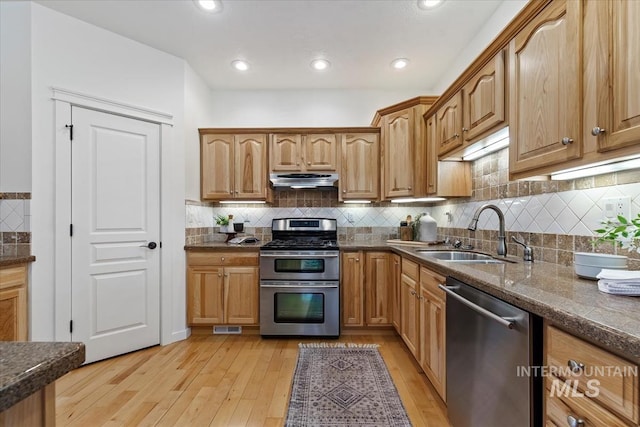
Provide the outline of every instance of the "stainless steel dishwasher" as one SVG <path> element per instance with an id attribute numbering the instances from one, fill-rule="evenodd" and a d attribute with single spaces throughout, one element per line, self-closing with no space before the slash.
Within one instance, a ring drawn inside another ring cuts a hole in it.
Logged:
<path id="1" fill-rule="evenodd" d="M 439 285 L 447 293 L 446 308 L 446 331 L 447 403 L 449 420 L 454 427 L 542 426 L 542 380 L 538 377 L 525 375 L 527 366 L 541 366 L 542 356 L 542 319 L 479 290 L 449 277 L 445 286 Z"/>

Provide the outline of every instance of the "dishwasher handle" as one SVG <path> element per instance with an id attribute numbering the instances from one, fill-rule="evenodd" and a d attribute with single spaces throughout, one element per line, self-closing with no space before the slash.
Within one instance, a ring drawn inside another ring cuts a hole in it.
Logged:
<path id="1" fill-rule="evenodd" d="M 515 322 L 508 318 L 504 318 L 470 301 L 458 294 L 452 291 L 458 287 L 446 286 L 440 284 L 437 286 L 447 294 L 477 312 L 496 321 L 509 329 L 514 329 L 515 325 Z"/>

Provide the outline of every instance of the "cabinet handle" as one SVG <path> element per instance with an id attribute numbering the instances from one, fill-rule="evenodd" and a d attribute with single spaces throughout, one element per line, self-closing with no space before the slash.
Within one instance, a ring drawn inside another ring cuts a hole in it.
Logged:
<path id="1" fill-rule="evenodd" d="M 414 296 L 416 295 L 416 291 L 412 290 L 411 289 L 410 293 L 413 297 Z"/>
<path id="2" fill-rule="evenodd" d="M 463 127 L 462 130 L 462 132 L 466 132 L 469 130 L 467 128 Z"/>
<path id="3" fill-rule="evenodd" d="M 226 273 L 225 272 L 224 277 L 228 277 L 228 273 Z"/>
<path id="4" fill-rule="evenodd" d="M 409 185 L 408 190 L 412 190 L 412 187 L 410 186 Z"/>
<path id="5" fill-rule="evenodd" d="M 452 136 L 455 138 L 459 138 L 460 135 L 457 133 Z"/>
<path id="6" fill-rule="evenodd" d="M 298 162 L 297 161 L 296 166 L 300 166 L 300 163 Z"/>
<path id="7" fill-rule="evenodd" d="M 235 194 L 238 194 L 240 192 L 237 190 L 236 189 Z"/>
<path id="8" fill-rule="evenodd" d="M 222 274 L 220 273 L 218 273 L 218 277 L 222 277 Z"/>
<path id="9" fill-rule="evenodd" d="M 584 369 L 585 365 L 572 359 L 570 359 L 567 364 L 571 371 L 575 373 L 578 373 Z"/>
<path id="10" fill-rule="evenodd" d="M 597 126 L 592 129 L 591 133 L 593 136 L 597 136 L 605 133 L 606 131 L 605 129 L 601 128 L 598 126 Z"/>
<path id="11" fill-rule="evenodd" d="M 584 427 L 585 423 L 583 419 L 577 418 L 572 415 L 568 415 L 567 418 L 567 422 L 568 426 L 573 427 Z"/>
<path id="12" fill-rule="evenodd" d="M 346 193 L 348 191 L 344 190 L 343 189 L 343 193 Z"/>
<path id="13" fill-rule="evenodd" d="M 308 163 L 307 161 L 307 165 L 311 165 L 311 164 L 310 160 Z"/>
<path id="14" fill-rule="evenodd" d="M 359 262 L 360 261 L 358 257 L 357 259 L 356 257 L 355 262 Z"/>
<path id="15" fill-rule="evenodd" d="M 221 257 L 221 261 L 224 261 L 226 259 L 223 257 Z"/>
<path id="16" fill-rule="evenodd" d="M 565 146 L 573 143 L 575 141 L 571 138 L 567 137 L 563 137 L 561 141 L 564 146 L 565 144 Z"/>

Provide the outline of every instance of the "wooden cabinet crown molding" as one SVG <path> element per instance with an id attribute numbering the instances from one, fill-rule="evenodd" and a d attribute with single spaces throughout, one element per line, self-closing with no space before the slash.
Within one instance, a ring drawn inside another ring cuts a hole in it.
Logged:
<path id="1" fill-rule="evenodd" d="M 424 114 L 425 119 L 432 115 L 455 94 L 463 88 L 466 83 L 488 63 L 493 60 L 496 55 L 509 44 L 510 40 L 536 16 L 551 0 L 530 0 L 523 8 L 491 43 L 462 73 L 442 94 Z"/>
<path id="2" fill-rule="evenodd" d="M 377 127 L 318 127 L 314 128 L 310 127 L 300 128 L 291 127 L 289 128 L 199 128 L 198 130 L 200 135 L 217 134 L 243 134 L 266 133 L 293 134 L 304 134 L 308 133 L 315 134 L 330 133 L 328 134 L 351 133 L 379 133 L 380 129 Z"/>
<path id="3" fill-rule="evenodd" d="M 387 115 L 413 107 L 417 105 L 430 105 L 434 103 L 439 98 L 436 96 L 418 96 L 384 108 L 377 110 L 371 123 L 372 126 L 380 126 L 382 118 Z"/>

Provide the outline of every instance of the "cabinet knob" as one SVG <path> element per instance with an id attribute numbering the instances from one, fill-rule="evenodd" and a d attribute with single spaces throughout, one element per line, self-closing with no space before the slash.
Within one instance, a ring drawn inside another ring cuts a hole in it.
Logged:
<path id="1" fill-rule="evenodd" d="M 300 163 L 298 162 L 297 161 L 296 166 L 300 166 Z"/>
<path id="2" fill-rule="evenodd" d="M 238 194 L 240 192 L 237 190 L 236 189 L 235 194 Z"/>
<path id="3" fill-rule="evenodd" d="M 412 190 L 412 187 L 410 186 L 409 185 L 408 190 Z"/>
<path id="4" fill-rule="evenodd" d="M 221 257 L 221 261 L 224 261 L 226 259 L 223 257 Z"/>
<path id="5" fill-rule="evenodd" d="M 414 296 L 416 295 L 416 291 L 412 290 L 411 289 L 410 293 L 413 297 Z"/>
<path id="6" fill-rule="evenodd" d="M 218 273 L 218 277 L 222 277 L 222 274 L 220 273 Z"/>
<path id="7" fill-rule="evenodd" d="M 226 273 L 225 272 L 224 277 L 228 277 L 228 273 Z"/>
<path id="8" fill-rule="evenodd" d="M 356 257 L 355 262 L 359 262 L 360 260 L 361 259 L 357 258 Z"/>
<path id="9" fill-rule="evenodd" d="M 585 423 L 583 419 L 577 418 L 572 415 L 568 415 L 567 418 L 567 422 L 568 426 L 573 427 L 584 427 Z"/>
<path id="10" fill-rule="evenodd" d="M 565 144 L 565 146 L 573 143 L 575 141 L 571 138 L 567 137 L 563 137 L 561 141 L 564 146 Z"/>
<path id="11" fill-rule="evenodd" d="M 462 132 L 466 132 L 469 130 L 467 128 L 463 127 L 462 130 Z"/>
<path id="12" fill-rule="evenodd" d="M 307 165 L 311 165 L 311 164 L 310 160 L 308 163 L 307 161 Z"/>
<path id="13" fill-rule="evenodd" d="M 578 373 L 584 369 L 585 365 L 572 359 L 570 359 L 567 364 L 571 371 L 575 373 Z"/>
<path id="14" fill-rule="evenodd" d="M 233 191 L 229 191 L 229 194 L 233 194 Z"/>
<path id="15" fill-rule="evenodd" d="M 598 126 L 597 126 L 592 129 L 591 133 L 593 136 L 597 136 L 605 133 L 606 131 L 605 129 L 601 128 Z"/>
<path id="16" fill-rule="evenodd" d="M 460 135 L 457 133 L 456 133 L 452 136 L 455 138 L 459 138 Z"/>
<path id="17" fill-rule="evenodd" d="M 348 192 L 346 190 L 342 190 L 344 191 L 342 192 L 346 194 Z"/>

